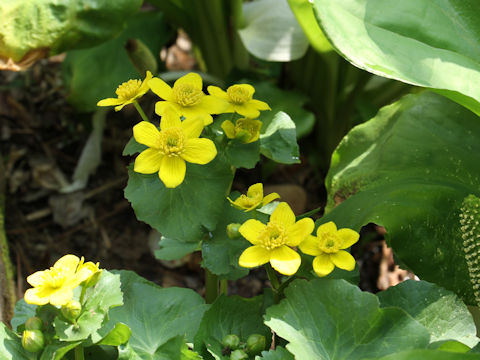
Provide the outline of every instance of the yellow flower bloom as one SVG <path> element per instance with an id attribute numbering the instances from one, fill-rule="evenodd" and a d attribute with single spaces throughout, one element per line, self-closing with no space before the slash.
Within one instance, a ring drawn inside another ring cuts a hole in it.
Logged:
<path id="1" fill-rule="evenodd" d="M 199 137 L 204 127 L 204 122 L 200 119 L 187 119 L 181 122 L 180 117 L 172 108 L 165 110 L 160 125 L 160 131 L 151 123 L 143 121 L 134 126 L 133 131 L 134 137 L 136 141 L 149 147 L 138 155 L 134 164 L 134 171 L 143 174 L 152 174 L 158 172 L 159 177 L 167 188 L 174 188 L 180 185 L 184 181 L 186 170 L 186 162 L 204 165 L 208 163 L 214 159 L 217 153 L 214 143 L 209 139 Z"/>
<path id="2" fill-rule="evenodd" d="M 246 118 L 242 118 L 237 120 L 235 125 L 229 120 L 224 121 L 221 126 L 226 136 L 231 139 L 237 139 L 244 143 L 249 143 L 254 142 L 258 140 L 260 136 L 260 130 L 262 126 L 262 122 L 259 120 L 255 120 Z"/>
<path id="3" fill-rule="evenodd" d="M 253 86 L 248 84 L 236 84 L 228 88 L 226 92 L 215 86 L 208 86 L 207 90 L 211 95 L 227 101 L 228 105 L 224 111 L 226 113 L 235 112 L 249 118 L 257 118 L 260 114 L 260 110 L 271 110 L 268 104 L 262 101 L 252 99 L 255 90 Z"/>
<path id="4" fill-rule="evenodd" d="M 116 90 L 117 98 L 109 98 L 101 100 L 97 103 L 97 106 L 116 106 L 114 111 L 119 111 L 126 105 L 132 103 L 137 99 L 143 96 L 149 89 L 148 83 L 153 76 L 151 72 L 147 70 L 146 77 L 143 81 L 139 80 L 130 80 L 121 84 Z"/>
<path id="5" fill-rule="evenodd" d="M 264 197 L 263 190 L 263 183 L 257 183 L 252 185 L 248 188 L 247 195 L 242 194 L 234 201 L 227 197 L 232 206 L 238 209 L 243 210 L 246 212 L 262 207 L 276 199 L 280 197 L 278 193 L 272 193 Z"/>
<path id="6" fill-rule="evenodd" d="M 82 255 L 80 262 L 78 266 L 77 272 L 87 272 L 88 274 L 88 278 L 84 281 L 84 286 L 89 287 L 94 286 L 98 281 L 101 275 L 102 269 L 99 269 L 99 263 L 98 261 L 95 265 L 93 262 L 88 262 L 84 263 L 84 258 Z"/>
<path id="7" fill-rule="evenodd" d="M 264 264 L 270 262 L 271 266 L 280 273 L 286 275 L 293 275 L 298 269 L 301 263 L 300 255 L 290 247 L 299 246 L 314 229 L 314 223 L 312 219 L 306 218 L 297 221 L 293 212 L 286 202 L 282 202 L 277 207 L 272 214 L 267 225 L 253 219 L 247 220 L 239 229 L 240 233 L 253 245 L 245 250 L 241 255 L 239 259 L 239 265 L 243 267 L 250 268 L 256 267 Z"/>
<path id="8" fill-rule="evenodd" d="M 43 271 L 39 271 L 27 277 L 27 282 L 34 287 L 29 289 L 25 293 L 24 298 L 27 303 L 32 304 L 41 305 L 50 304 L 58 306 L 65 305 L 73 296 L 73 289 L 79 285 L 89 277 L 89 272 L 83 270 L 79 270 L 78 267 L 80 260 L 76 255 L 65 255 L 56 262 L 50 269 Z"/>
<path id="9" fill-rule="evenodd" d="M 172 88 L 162 80 L 158 78 L 154 78 L 148 82 L 152 91 L 161 98 L 165 100 L 157 102 L 155 107 L 155 111 L 158 115 L 163 116 L 167 108 L 171 106 L 181 116 L 188 118 L 192 117 L 196 118 L 200 118 L 204 121 L 204 125 L 210 125 L 213 121 L 211 114 L 217 114 L 222 113 L 226 106 L 224 102 L 212 96 L 205 95 L 202 90 L 202 78 L 196 73 L 190 73 L 176 80 Z"/>
<path id="10" fill-rule="evenodd" d="M 299 246 L 300 250 L 306 254 L 315 256 L 313 263 L 313 268 L 316 274 L 321 277 L 325 276 L 332 272 L 335 266 L 345 270 L 352 271 L 355 267 L 355 260 L 351 254 L 343 250 L 350 247 L 359 240 L 359 233 L 351 229 L 345 228 L 338 230 L 334 222 L 328 222 L 318 227 L 316 237 L 311 235 L 303 242 Z"/>

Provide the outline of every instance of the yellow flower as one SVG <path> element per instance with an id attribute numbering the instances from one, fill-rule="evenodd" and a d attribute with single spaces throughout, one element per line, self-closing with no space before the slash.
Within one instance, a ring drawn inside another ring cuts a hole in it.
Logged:
<path id="1" fill-rule="evenodd" d="M 152 174 L 158 172 L 159 177 L 167 188 L 174 188 L 178 186 L 183 182 L 186 171 L 186 162 L 198 164 L 206 164 L 213 160 L 217 153 L 216 147 L 212 141 L 208 139 L 199 137 L 204 127 L 204 122 L 200 119 L 188 119 L 181 121 L 179 116 L 172 108 L 166 109 L 160 123 L 160 131 L 151 123 L 143 121 L 134 126 L 133 131 L 134 137 L 136 141 L 149 147 L 138 155 L 134 164 L 134 171 L 143 174 Z"/>
<path id="2" fill-rule="evenodd" d="M 227 197 L 232 206 L 238 209 L 243 210 L 246 212 L 262 207 L 276 199 L 280 197 L 278 193 L 272 193 L 264 197 L 263 190 L 263 183 L 257 183 L 252 185 L 248 188 L 247 195 L 243 194 L 234 201 Z"/>
<path id="3" fill-rule="evenodd" d="M 99 263 L 98 261 L 95 265 L 93 262 L 88 262 L 84 263 L 84 258 L 82 255 L 80 262 L 78 266 L 77 272 L 85 272 L 88 274 L 88 278 L 84 281 L 84 286 L 89 287 L 94 286 L 98 281 L 101 275 L 103 269 L 99 269 Z"/>
<path id="4" fill-rule="evenodd" d="M 253 219 L 247 220 L 239 229 L 240 233 L 253 245 L 245 250 L 241 255 L 239 259 L 239 265 L 243 267 L 250 268 L 256 267 L 264 264 L 270 261 L 272 267 L 282 274 L 287 275 L 293 275 L 298 269 L 301 263 L 301 258 L 299 254 L 291 248 L 299 245 L 314 230 L 314 223 L 312 219 L 308 218 L 301 219 L 297 223 L 294 213 L 286 202 L 282 202 L 277 207 L 272 214 L 267 225 Z"/>
<path id="5" fill-rule="evenodd" d="M 268 104 L 262 101 L 252 99 L 253 95 L 255 91 L 254 87 L 248 84 L 236 84 L 228 88 L 226 92 L 215 86 L 208 86 L 207 90 L 211 95 L 227 101 L 228 105 L 224 111 L 226 113 L 235 112 L 249 118 L 257 118 L 260 114 L 260 110 L 271 110 Z"/>
<path id="6" fill-rule="evenodd" d="M 337 229 L 336 225 L 332 221 L 319 226 L 316 237 L 311 235 L 305 241 L 299 245 L 300 250 L 306 254 L 315 256 L 313 263 L 313 268 L 316 274 L 321 277 L 325 276 L 332 272 L 335 266 L 345 270 L 352 271 L 355 267 L 355 260 L 351 254 L 343 250 L 351 246 L 358 241 L 359 235 L 356 231 L 347 228 Z"/>
<path id="7" fill-rule="evenodd" d="M 27 277 L 27 282 L 34 287 L 29 289 L 25 293 L 24 298 L 27 303 L 32 304 L 41 305 L 50 304 L 58 306 L 65 305 L 73 296 L 73 289 L 79 285 L 89 277 L 89 272 L 82 270 L 78 271 L 78 266 L 80 259 L 74 255 L 65 255 L 56 262 L 50 269 L 43 271 L 39 271 Z"/>
<path id="8" fill-rule="evenodd" d="M 237 120 L 235 125 L 229 120 L 224 121 L 221 126 L 226 136 L 231 139 L 235 138 L 244 143 L 249 143 L 254 142 L 258 140 L 260 136 L 260 130 L 262 126 L 262 121 L 245 118 L 242 118 Z"/>
<path id="9" fill-rule="evenodd" d="M 148 82 L 152 91 L 161 98 L 165 100 L 157 102 L 155 107 L 155 111 L 158 115 L 163 116 L 167 108 L 172 106 L 180 116 L 188 118 L 193 117 L 202 119 L 205 125 L 211 124 L 213 121 L 211 114 L 221 114 L 226 106 L 226 103 L 212 96 L 204 94 L 202 90 L 202 78 L 197 73 L 190 73 L 176 80 L 172 88 L 162 80 L 158 78 L 154 78 Z"/>
<path id="10" fill-rule="evenodd" d="M 132 103 L 137 99 L 143 96 L 149 89 L 148 83 L 153 76 L 151 72 L 147 70 L 146 77 L 143 81 L 139 80 L 130 80 L 121 84 L 116 90 L 117 98 L 109 98 L 101 100 L 97 103 L 97 106 L 116 106 L 114 111 L 119 111 L 126 105 Z"/>

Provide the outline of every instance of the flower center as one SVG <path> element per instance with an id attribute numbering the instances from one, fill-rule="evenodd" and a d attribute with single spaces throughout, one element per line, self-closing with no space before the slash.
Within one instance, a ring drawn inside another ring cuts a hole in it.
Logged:
<path id="1" fill-rule="evenodd" d="M 230 86 L 227 90 L 227 94 L 230 100 L 233 104 L 239 105 L 243 104 L 247 102 L 252 99 L 252 94 L 249 93 L 249 91 L 240 85 L 232 85 L 234 86 Z"/>
<path id="2" fill-rule="evenodd" d="M 66 278 L 65 277 L 64 271 L 60 269 L 56 269 L 52 267 L 48 270 L 46 270 L 44 275 L 45 285 L 52 288 L 57 289 L 62 287 L 65 282 Z"/>
<path id="3" fill-rule="evenodd" d="M 266 227 L 263 231 L 259 236 L 260 244 L 258 244 L 268 250 L 272 250 L 279 247 L 283 245 L 287 242 L 287 238 L 286 234 L 285 229 L 282 225 L 270 222 L 269 222 Z"/>
<path id="4" fill-rule="evenodd" d="M 243 194 L 240 197 L 240 204 L 245 207 L 251 207 L 256 205 L 259 204 L 262 199 L 261 200 L 260 194 L 257 195 L 253 197 L 248 197 L 247 195 Z"/>
<path id="5" fill-rule="evenodd" d="M 183 84 L 179 85 L 173 87 L 173 96 L 177 103 L 183 106 L 192 106 L 198 104 L 201 100 L 204 95 L 201 90 L 189 84 Z"/>
<path id="6" fill-rule="evenodd" d="M 319 245 L 320 250 L 321 250 L 326 253 L 334 253 L 339 251 L 341 243 L 341 241 L 336 235 L 332 234 L 324 234 L 320 240 Z"/>
<path id="7" fill-rule="evenodd" d="M 247 119 L 242 118 L 237 120 L 235 127 L 236 132 L 242 131 L 246 131 L 247 132 L 251 135 L 255 135 L 258 130 L 258 127 L 256 123 Z"/>
<path id="8" fill-rule="evenodd" d="M 116 93 L 119 99 L 124 100 L 128 100 L 133 98 L 137 95 L 142 83 L 141 80 L 130 80 L 127 82 L 122 83 L 118 88 L 117 87 Z"/>
<path id="9" fill-rule="evenodd" d="M 160 132 L 159 144 L 159 148 L 161 152 L 165 155 L 170 156 L 177 156 L 183 153 L 185 144 L 185 137 L 182 130 L 174 127 L 164 130 Z"/>

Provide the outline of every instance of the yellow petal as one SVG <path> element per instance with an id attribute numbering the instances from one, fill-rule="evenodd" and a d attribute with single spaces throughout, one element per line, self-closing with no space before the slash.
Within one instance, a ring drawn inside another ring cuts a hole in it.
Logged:
<path id="1" fill-rule="evenodd" d="M 153 76 L 151 72 L 150 71 L 146 71 L 146 76 L 141 85 L 139 89 L 138 96 L 142 96 L 150 89 L 149 85 L 149 81 L 151 80 Z"/>
<path id="2" fill-rule="evenodd" d="M 305 240 L 307 236 L 311 234 L 314 229 L 314 221 L 310 218 L 303 218 L 297 222 L 293 225 L 287 228 L 287 232 L 288 240 L 287 245 L 292 246 L 292 247 L 297 246 Z"/>
<path id="3" fill-rule="evenodd" d="M 276 208 L 273 212 L 270 218 L 270 221 L 277 222 L 275 223 L 281 224 L 287 227 L 293 225 L 295 222 L 295 216 L 289 205 L 285 202 L 281 202 Z"/>
<path id="4" fill-rule="evenodd" d="M 172 89 L 169 85 L 159 78 L 154 78 L 150 80 L 149 79 L 148 84 L 149 88 L 158 96 L 163 99 L 168 101 L 172 100 Z"/>
<path id="5" fill-rule="evenodd" d="M 134 171 L 138 173 L 147 174 L 152 174 L 157 172 L 160 168 L 163 156 L 157 149 L 149 148 L 140 153 L 135 160 L 134 165 Z"/>
<path id="6" fill-rule="evenodd" d="M 258 238 L 261 233 L 265 230 L 266 226 L 266 225 L 259 221 L 254 219 L 249 219 L 244 223 L 240 226 L 239 231 L 241 235 L 251 243 L 255 245 L 259 242 Z"/>
<path id="7" fill-rule="evenodd" d="M 199 105 L 201 107 L 208 113 L 211 114 L 219 114 L 224 113 L 227 108 L 230 104 L 225 99 L 209 95 L 203 97 Z"/>
<path id="8" fill-rule="evenodd" d="M 321 236 L 324 234 L 328 234 L 335 233 L 337 230 L 337 228 L 334 222 L 330 221 L 331 222 L 328 222 L 319 226 L 317 230 L 317 236 Z"/>
<path id="9" fill-rule="evenodd" d="M 125 106 L 134 102 L 134 98 L 124 101 L 121 105 L 115 107 L 115 111 L 117 112 L 119 111 Z"/>
<path id="10" fill-rule="evenodd" d="M 202 119 L 196 118 L 192 119 L 187 119 L 183 121 L 182 122 L 181 126 L 184 134 L 188 139 L 198 138 L 202 132 L 204 128 L 204 124 Z"/>
<path id="11" fill-rule="evenodd" d="M 250 105 L 247 103 L 248 104 L 236 105 L 234 106 L 234 110 L 239 114 L 251 119 L 256 118 L 260 115 L 260 113 L 254 106 Z"/>
<path id="12" fill-rule="evenodd" d="M 337 234 L 339 238 L 343 240 L 343 243 L 340 249 L 344 249 L 348 248 L 358 241 L 360 236 L 357 232 L 351 229 L 345 228 L 338 230 Z"/>
<path id="13" fill-rule="evenodd" d="M 330 258 L 334 265 L 340 268 L 345 270 L 352 271 L 355 267 L 356 262 L 355 261 L 354 257 L 349 253 L 343 250 L 338 251 L 338 252 L 330 254 Z"/>
<path id="14" fill-rule="evenodd" d="M 253 198 L 260 197 L 258 198 L 263 198 L 263 184 L 261 183 L 257 183 L 252 185 L 248 188 L 247 195 L 248 197 Z"/>
<path id="15" fill-rule="evenodd" d="M 287 246 L 284 245 L 277 248 L 272 251 L 270 259 L 270 263 L 275 270 L 284 275 L 292 275 L 296 273 L 301 263 L 301 258 L 299 254 L 295 251 Z"/>
<path id="16" fill-rule="evenodd" d="M 160 128 L 162 131 L 173 127 L 181 127 L 182 122 L 180 118 L 180 114 L 176 111 L 174 107 L 170 106 L 167 106 L 164 111 L 162 117 L 160 124 Z"/>
<path id="17" fill-rule="evenodd" d="M 280 198 L 280 196 L 279 194 L 274 192 L 274 193 L 269 194 L 265 196 L 262 202 L 262 206 L 263 206 L 269 203 L 278 198 Z"/>
<path id="18" fill-rule="evenodd" d="M 178 108 L 178 112 L 182 115 L 186 117 L 188 119 L 201 119 L 206 127 L 208 125 L 213 122 L 213 119 L 211 115 L 201 107 L 197 105 L 192 106 L 188 107 L 183 107 L 179 105 Z"/>
<path id="19" fill-rule="evenodd" d="M 203 165 L 208 163 L 214 159 L 217 154 L 217 151 L 214 143 L 209 139 L 203 138 L 187 139 L 184 149 L 184 151 L 180 156 L 186 161 L 192 163 L 199 164 Z"/>
<path id="20" fill-rule="evenodd" d="M 231 139 L 235 138 L 235 126 L 230 120 L 226 120 L 221 124 L 221 128 L 222 128 L 227 138 Z"/>
<path id="21" fill-rule="evenodd" d="M 69 254 L 62 257 L 58 260 L 56 262 L 53 267 L 56 269 L 62 269 L 62 271 L 66 274 L 74 274 L 80 261 L 80 260 L 77 256 L 70 254 Z"/>
<path id="22" fill-rule="evenodd" d="M 97 106 L 112 106 L 121 104 L 125 101 L 117 98 L 105 98 L 107 99 L 100 100 L 97 104 Z"/>
<path id="23" fill-rule="evenodd" d="M 228 97 L 225 91 L 224 91 L 220 88 L 216 86 L 211 86 L 211 85 L 207 87 L 208 92 L 210 95 L 225 99 L 228 99 Z"/>
<path id="24" fill-rule="evenodd" d="M 241 255 L 239 259 L 239 265 L 243 267 L 250 268 L 260 266 L 266 263 L 270 260 L 270 252 L 261 246 L 252 246 L 246 249 Z"/>
<path id="25" fill-rule="evenodd" d="M 163 116 L 165 112 L 169 107 L 173 107 L 173 108 L 180 116 L 183 115 L 181 111 L 181 106 L 174 102 L 170 101 L 158 101 L 155 105 L 155 113 L 160 116 Z"/>
<path id="26" fill-rule="evenodd" d="M 158 145 L 160 134 L 159 130 L 151 123 L 146 121 L 142 121 L 133 127 L 133 135 L 135 139 L 138 143 L 143 144 L 149 147 L 157 147 Z"/>
<path id="27" fill-rule="evenodd" d="M 304 241 L 299 244 L 299 247 L 301 251 L 305 254 L 310 255 L 317 256 L 323 253 L 320 249 L 319 246 L 319 242 L 318 238 L 312 235 L 309 235 Z"/>
<path id="28" fill-rule="evenodd" d="M 334 268 L 335 267 L 328 254 L 323 253 L 323 254 L 316 256 L 313 261 L 313 268 L 316 274 L 320 277 L 326 276 L 332 272 Z"/>
<path id="29" fill-rule="evenodd" d="M 181 158 L 176 156 L 168 157 L 170 156 L 164 156 L 161 163 L 159 173 L 159 177 L 167 188 L 174 188 L 180 185 L 183 181 L 185 177 L 186 169 L 186 165 L 185 161 Z"/>
<path id="30" fill-rule="evenodd" d="M 50 296 L 50 302 L 52 305 L 59 306 L 64 305 L 73 298 L 73 292 L 71 288 L 63 287 L 62 287 L 53 292 Z"/>
<path id="31" fill-rule="evenodd" d="M 24 299 L 28 304 L 43 305 L 49 303 L 49 299 L 50 293 L 45 291 L 43 288 L 33 288 L 26 290 L 26 291 L 24 295 Z"/>
<path id="32" fill-rule="evenodd" d="M 202 90 L 202 79 L 200 75 L 196 73 L 191 72 L 183 76 L 176 80 L 174 84 L 174 88 L 180 85 L 190 85 L 194 87 L 195 88 Z"/>
<path id="33" fill-rule="evenodd" d="M 261 110 L 271 110 L 270 106 L 265 102 L 254 99 L 253 99 L 249 101 L 249 104 L 253 105 L 256 109 Z"/>
<path id="34" fill-rule="evenodd" d="M 44 271 L 38 271 L 28 276 L 27 279 L 26 279 L 29 284 L 35 287 L 40 285 L 43 284 L 44 280 Z"/>

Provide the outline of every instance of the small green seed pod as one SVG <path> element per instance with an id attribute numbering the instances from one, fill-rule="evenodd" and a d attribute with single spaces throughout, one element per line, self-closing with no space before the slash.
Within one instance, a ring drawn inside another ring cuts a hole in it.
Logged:
<path id="1" fill-rule="evenodd" d="M 21 342 L 24 349 L 32 353 L 37 352 L 43 349 L 45 345 L 45 342 L 43 333 L 39 330 L 25 330 L 22 335 L 22 340 Z"/>
<path id="2" fill-rule="evenodd" d="M 246 344 L 246 351 L 251 355 L 257 355 L 261 353 L 261 351 L 265 350 L 266 344 L 266 340 L 265 336 L 257 334 L 253 334 L 248 337 Z"/>
<path id="3" fill-rule="evenodd" d="M 241 235 L 239 231 L 241 224 L 237 223 L 232 223 L 228 225 L 227 226 L 226 230 L 227 232 L 227 236 L 231 239 L 236 239 L 240 237 L 241 237 Z"/>
<path id="4" fill-rule="evenodd" d="M 230 360 L 246 360 L 250 357 L 248 355 L 245 351 L 238 349 L 236 350 L 234 350 L 230 355 Z"/>
<path id="5" fill-rule="evenodd" d="M 238 348 L 240 344 L 240 339 L 237 335 L 231 334 L 227 335 L 222 339 L 222 342 L 223 346 L 227 347 L 232 350 L 234 350 Z"/>
<path id="6" fill-rule="evenodd" d="M 43 328 L 43 321 L 38 317 L 30 317 L 25 323 L 25 329 L 28 330 L 42 330 Z"/>
<path id="7" fill-rule="evenodd" d="M 72 299 L 66 304 L 61 307 L 61 312 L 64 317 L 71 322 L 74 322 L 79 316 L 82 310 L 82 306 L 81 306 L 80 302 L 77 301 Z"/>

